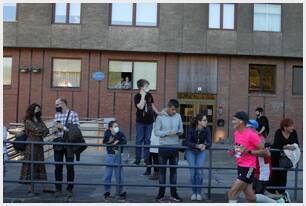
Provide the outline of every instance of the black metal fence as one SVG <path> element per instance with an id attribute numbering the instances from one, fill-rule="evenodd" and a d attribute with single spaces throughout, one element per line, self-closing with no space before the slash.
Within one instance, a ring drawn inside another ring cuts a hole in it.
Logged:
<path id="1" fill-rule="evenodd" d="M 196 185 L 178 184 L 174 185 L 170 184 L 135 184 L 113 183 L 98 183 L 80 182 L 76 181 L 72 182 L 62 181 L 42 181 L 34 180 L 34 164 L 46 164 L 52 165 L 59 164 L 68 165 L 97 166 L 113 166 L 119 168 L 119 176 L 121 171 L 120 168 L 123 167 L 148 167 L 145 165 L 123 164 L 122 161 L 121 155 L 119 155 L 119 164 L 92 163 L 73 162 L 37 161 L 34 160 L 34 145 L 54 145 L 77 146 L 82 146 L 103 147 L 110 146 L 105 144 L 71 143 L 57 143 L 53 142 L 27 141 L 3 141 L 4 144 L 9 143 L 20 143 L 31 144 L 31 160 L 5 160 L 4 163 L 26 163 L 31 164 L 31 171 L 30 180 L 19 180 L 14 179 L 12 180 L 4 178 L 3 182 L 12 183 L 30 183 L 33 191 L 36 183 L 45 184 L 51 184 L 60 183 L 64 184 L 87 185 L 110 185 L 120 187 L 120 186 L 131 187 L 158 187 L 162 186 L 169 187 L 173 186 L 183 188 L 189 188 L 194 187 L 207 188 L 208 192 L 208 199 L 211 199 L 211 189 L 230 189 L 230 186 L 216 186 L 212 185 L 212 170 L 236 170 L 236 167 L 213 167 L 212 157 L 213 151 L 225 151 L 229 149 L 225 148 L 213 148 L 208 149 L 209 157 L 208 167 L 197 167 L 174 165 L 149 165 L 153 167 L 180 168 L 185 168 L 189 169 L 191 168 L 208 170 L 208 185 Z M 303 188 L 298 186 L 298 180 L 299 172 L 303 172 L 303 169 L 299 168 L 299 164 L 297 164 L 296 168 L 292 169 L 278 168 L 271 168 L 274 170 L 286 170 L 295 172 L 294 183 L 294 187 L 267 187 L 267 189 L 285 189 L 294 191 L 294 201 L 297 201 L 297 194 L 298 190 L 303 190 Z M 117 145 L 120 152 L 122 148 L 148 147 L 155 148 L 160 148 L 163 146 L 143 145 L 138 145 L 131 144 L 127 145 Z M 172 147 L 179 149 L 188 149 L 184 145 L 179 147 Z M 271 149 L 271 151 L 279 151 L 281 150 L 275 149 Z M 169 145 L 167 148 L 171 148 Z"/>

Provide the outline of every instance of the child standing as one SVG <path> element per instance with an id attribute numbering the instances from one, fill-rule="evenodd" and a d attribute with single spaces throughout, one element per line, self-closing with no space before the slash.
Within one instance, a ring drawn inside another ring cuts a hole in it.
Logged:
<path id="1" fill-rule="evenodd" d="M 107 152 L 106 157 L 106 163 L 108 164 L 112 164 L 115 166 L 106 166 L 106 169 L 104 177 L 104 183 L 106 184 L 110 184 L 111 182 L 113 171 L 114 169 L 116 182 L 118 184 L 122 184 L 123 180 L 123 171 L 122 167 L 118 167 L 117 165 L 119 164 L 121 153 L 123 152 L 123 148 L 122 147 L 120 152 L 119 147 L 115 145 L 119 145 L 126 144 L 126 138 L 125 136 L 119 129 L 118 123 L 115 121 L 110 121 L 108 125 L 108 130 L 106 130 L 103 141 L 103 144 L 109 145 L 106 148 Z M 105 192 L 104 195 L 105 199 L 107 199 L 111 197 L 111 186 L 109 185 L 104 185 Z M 117 186 L 117 196 L 118 194 L 121 199 L 126 199 L 126 192 L 123 192 L 123 186 L 119 186 L 118 188 Z"/>

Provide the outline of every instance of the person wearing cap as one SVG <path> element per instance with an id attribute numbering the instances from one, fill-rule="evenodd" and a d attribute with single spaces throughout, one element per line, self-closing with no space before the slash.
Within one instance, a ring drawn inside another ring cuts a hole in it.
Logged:
<path id="1" fill-rule="evenodd" d="M 288 198 L 287 197 L 280 194 L 279 195 L 270 193 L 266 190 L 266 188 L 272 175 L 272 169 L 271 156 L 270 149 L 271 145 L 270 143 L 266 143 L 266 139 L 263 135 L 259 134 L 261 141 L 264 145 L 266 153 L 263 155 L 257 155 L 256 161 L 255 178 L 254 182 L 253 183 L 253 188 L 256 194 L 263 194 L 273 199 L 277 200 L 277 202 L 282 203 L 286 203 L 290 202 Z M 252 129 L 253 132 L 258 133 L 257 130 L 259 127 L 258 121 L 254 120 L 249 120 L 246 126 L 248 128 Z"/>
<path id="2" fill-rule="evenodd" d="M 264 145 L 261 141 L 259 135 L 255 133 L 252 129 L 246 127 L 247 123 L 249 123 L 249 117 L 245 112 L 241 111 L 236 113 L 233 117 L 232 123 L 235 129 L 234 138 L 235 136 L 235 150 L 236 154 L 235 154 L 238 173 L 238 176 L 228 193 L 228 197 L 229 203 L 237 203 L 237 199 L 240 193 L 243 191 L 248 202 L 274 203 L 277 202 L 276 201 L 262 194 L 255 194 L 252 186 L 256 165 L 256 155 L 264 155 L 266 152 L 264 148 Z"/>

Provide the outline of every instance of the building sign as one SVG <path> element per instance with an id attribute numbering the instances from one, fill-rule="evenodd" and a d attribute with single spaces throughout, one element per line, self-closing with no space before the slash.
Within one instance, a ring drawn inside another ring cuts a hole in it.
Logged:
<path id="1" fill-rule="evenodd" d="M 99 81 L 103 80 L 105 77 L 104 73 L 102 72 L 93 72 L 92 77 L 94 80 Z"/>
<path id="2" fill-rule="evenodd" d="M 178 93 L 177 97 L 180 99 L 201 99 L 210 100 L 214 100 L 216 99 L 216 95 L 211 94 L 195 93 Z"/>

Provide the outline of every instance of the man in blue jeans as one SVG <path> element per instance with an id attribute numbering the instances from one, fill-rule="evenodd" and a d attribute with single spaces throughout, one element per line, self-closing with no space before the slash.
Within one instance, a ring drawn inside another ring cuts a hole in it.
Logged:
<path id="1" fill-rule="evenodd" d="M 176 113 L 177 108 L 178 109 L 179 105 L 178 101 L 174 99 L 170 99 L 168 103 L 168 108 L 164 109 L 165 113 L 164 115 L 159 115 L 156 120 L 154 129 L 155 135 L 160 137 L 159 161 L 159 165 L 166 165 L 169 160 L 169 165 L 178 165 L 179 155 L 177 146 L 180 146 L 179 135 L 183 134 L 183 129 L 182 120 L 180 114 Z M 175 186 L 170 187 L 171 195 L 170 200 L 177 202 L 181 202 L 182 200 L 178 195 Z M 177 177 L 177 168 L 170 168 L 170 184 L 172 185 L 176 185 Z M 166 167 L 160 167 L 159 184 L 166 184 Z M 160 202 L 164 200 L 165 191 L 165 187 L 161 186 L 157 195 L 156 200 Z"/>
<path id="2" fill-rule="evenodd" d="M 138 92 L 134 97 L 134 103 L 137 110 L 136 113 L 136 145 L 150 145 L 151 131 L 152 133 L 154 118 L 155 120 L 155 116 L 160 114 L 162 113 L 158 111 L 154 105 L 154 101 L 153 97 L 151 93 L 149 93 L 150 89 L 149 88 L 149 83 L 146 79 L 141 79 L 137 81 L 137 86 L 139 90 L 139 94 Z M 136 156 L 134 164 L 138 165 L 140 164 L 142 149 L 141 147 L 136 147 Z M 149 147 L 145 148 L 144 149 L 144 158 L 145 162 L 146 162 L 149 156 Z M 145 173 L 144 175 L 151 175 L 146 173 Z"/>

